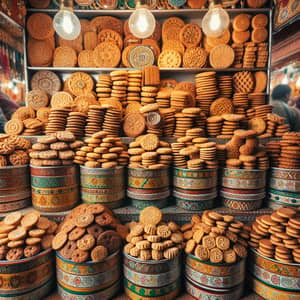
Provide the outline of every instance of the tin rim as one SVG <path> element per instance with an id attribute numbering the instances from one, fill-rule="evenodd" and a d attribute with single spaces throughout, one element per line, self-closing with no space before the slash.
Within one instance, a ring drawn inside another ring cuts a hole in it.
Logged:
<path id="1" fill-rule="evenodd" d="M 214 171 L 218 171 L 218 168 L 204 169 L 198 169 L 200 170 L 196 169 L 187 169 L 183 168 L 173 167 L 173 169 L 178 170 L 184 171 L 197 172 L 205 172 Z"/>
<path id="2" fill-rule="evenodd" d="M 111 168 L 93 168 L 80 165 L 80 169 L 93 170 L 114 170 L 123 169 L 126 167 L 122 166 L 118 166 Z"/>
<path id="3" fill-rule="evenodd" d="M 272 259 L 261 254 L 253 248 L 251 246 L 250 250 L 257 255 L 262 257 L 267 260 L 277 263 L 290 266 L 294 266 L 299 268 L 300 267 L 300 263 L 287 263 L 275 260 L 276 259 Z"/>
<path id="4" fill-rule="evenodd" d="M 176 261 L 174 260 L 179 259 L 182 252 L 183 251 L 179 250 L 179 253 L 175 258 L 171 259 L 153 260 L 143 260 L 133 257 L 129 255 L 124 251 L 123 250 L 123 255 L 128 259 L 138 263 L 145 264 L 158 264 L 167 263 L 172 261 Z"/>
<path id="5" fill-rule="evenodd" d="M 26 165 L 22 165 L 14 166 L 10 166 L 0 167 L 0 171 L 10 169 L 16 169 L 21 168 L 19 169 L 23 168 L 21 169 L 26 168 L 30 165 L 28 164 Z"/>
<path id="6" fill-rule="evenodd" d="M 300 169 L 288 169 L 282 168 L 272 167 L 271 170 L 274 170 L 287 171 L 300 172 Z"/>
<path id="7" fill-rule="evenodd" d="M 4 260 L 0 260 L 0 265 L 12 265 L 21 263 L 25 263 L 33 260 L 51 252 L 52 250 L 52 248 L 48 248 L 50 249 L 45 250 L 34 256 L 33 257 L 25 258 L 18 260 L 10 261 Z"/>
<path id="8" fill-rule="evenodd" d="M 74 164 L 69 165 L 61 166 L 63 165 L 59 166 L 35 166 L 30 164 L 30 166 L 29 164 L 30 168 L 39 169 L 53 169 L 58 168 L 56 169 L 61 168 L 75 167 L 78 165 Z"/>

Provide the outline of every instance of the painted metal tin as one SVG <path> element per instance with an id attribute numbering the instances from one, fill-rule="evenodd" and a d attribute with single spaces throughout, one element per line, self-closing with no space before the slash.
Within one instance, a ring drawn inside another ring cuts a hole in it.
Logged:
<path id="1" fill-rule="evenodd" d="M 216 264 L 209 262 L 200 260 L 191 254 L 187 254 L 185 261 L 185 276 L 189 279 L 193 281 L 198 285 L 216 290 L 221 289 L 228 289 L 236 286 L 243 283 L 245 276 L 246 260 L 244 259 L 240 260 L 233 264 Z"/>
<path id="2" fill-rule="evenodd" d="M 3 213 L 24 208 L 30 205 L 31 201 L 27 200 L 31 198 L 30 181 L 29 172 L 29 168 L 26 164 L 26 166 L 14 166 L 0 167 L 0 212 L 4 212 Z"/>
<path id="3" fill-rule="evenodd" d="M 188 169 L 174 168 L 173 177 L 173 185 L 175 188 L 179 188 L 187 190 L 200 190 L 213 188 L 217 186 L 217 169 L 192 170 Z"/>
<path id="4" fill-rule="evenodd" d="M 48 249 L 31 258 L 27 258 L 16 261 L 0 261 L 0 299 L 43 299 L 48 294 L 54 283 L 54 255 L 52 250 Z"/>
<path id="5" fill-rule="evenodd" d="M 149 189 L 153 190 L 153 191 L 162 189 L 170 186 L 169 169 L 167 166 L 166 168 L 158 169 L 150 169 L 128 168 L 128 187 L 136 189 Z"/>
<path id="6" fill-rule="evenodd" d="M 160 169 L 154 170 L 148 169 L 144 169 L 128 168 L 128 183 L 127 196 L 131 202 L 133 206 L 139 209 L 142 209 L 149 206 L 155 206 L 159 208 L 167 207 L 169 197 L 171 193 L 170 186 L 169 170 L 167 167 Z"/>
<path id="7" fill-rule="evenodd" d="M 157 200 L 150 201 L 152 200 L 145 200 L 131 199 L 131 205 L 138 209 L 143 209 L 150 206 L 154 206 L 161 209 L 162 208 L 167 207 L 168 205 L 169 198 L 165 198 Z"/>
<path id="8" fill-rule="evenodd" d="M 291 180 L 287 180 L 278 178 L 271 177 L 270 180 L 270 187 L 281 191 L 294 192 L 300 192 L 300 181 Z"/>
<path id="9" fill-rule="evenodd" d="M 262 205 L 263 203 L 263 199 L 253 200 L 249 201 L 245 201 L 230 199 L 223 197 L 222 198 L 222 203 L 225 207 L 236 210 L 245 211 L 251 211 L 259 209 Z"/>
<path id="10" fill-rule="evenodd" d="M 283 203 L 287 205 L 300 205 L 300 193 L 298 193 L 284 192 L 273 189 L 269 189 L 268 198 L 269 200 L 273 201 L 277 201 Z"/>
<path id="11" fill-rule="evenodd" d="M 123 166 L 119 166 L 115 168 L 109 168 L 105 169 L 99 168 L 91 168 L 80 166 L 80 173 L 81 195 L 82 201 L 88 203 L 100 203 L 105 205 L 111 208 L 117 208 L 121 206 L 125 195 L 125 181 L 124 168 Z"/>
<path id="12" fill-rule="evenodd" d="M 75 263 L 69 260 L 63 259 L 57 251 L 56 256 L 56 274 L 59 291 L 60 296 L 64 299 L 100 299 L 99 295 L 104 296 L 101 299 L 109 299 L 118 292 L 119 283 L 121 274 L 120 265 L 120 253 L 117 252 L 108 257 L 105 261 L 96 263 L 94 262 Z M 67 298 L 63 298 L 66 293 Z M 83 294 L 86 298 L 82 298 Z"/>
<path id="13" fill-rule="evenodd" d="M 180 291 L 181 286 L 180 281 L 181 280 L 178 280 L 168 285 L 158 287 L 154 288 L 146 288 L 142 286 L 138 286 L 135 284 L 131 282 L 126 279 L 124 279 L 124 286 L 126 295 L 132 300 L 171 300 L 176 299 L 176 298 Z"/>
<path id="14" fill-rule="evenodd" d="M 272 209 L 276 209 L 286 206 L 284 207 L 288 206 L 292 208 L 296 208 L 296 210 L 299 206 L 298 204 L 294 205 L 292 204 L 288 204 L 284 202 L 279 201 L 275 201 L 268 199 L 267 203 L 267 207 Z"/>
<path id="15" fill-rule="evenodd" d="M 276 178 L 284 179 L 287 180 L 291 180 L 300 181 L 300 169 L 290 169 L 274 168 L 275 167 L 271 168 L 271 177 Z"/>
<path id="16" fill-rule="evenodd" d="M 192 201 L 178 198 L 176 196 L 176 206 L 181 208 L 184 209 L 194 211 L 199 211 L 213 208 L 215 198 L 214 198 L 210 200 Z"/>
<path id="17" fill-rule="evenodd" d="M 266 171 L 264 170 L 255 170 L 237 169 L 223 168 L 222 186 L 224 187 L 236 189 L 257 189 L 264 188 L 266 185 Z"/>
<path id="18" fill-rule="evenodd" d="M 79 191 L 78 168 L 75 164 L 68 166 L 46 167 L 30 166 L 31 178 L 32 202 L 35 208 L 41 211 L 52 212 L 58 212 L 68 210 L 74 207 L 79 202 Z"/>
<path id="19" fill-rule="evenodd" d="M 185 287 L 188 294 L 191 295 L 194 299 L 209 300 L 231 300 L 240 299 L 243 293 L 243 283 L 238 286 L 234 288 L 228 289 L 219 289 L 221 290 L 214 289 L 216 290 L 204 288 L 203 286 L 200 286 L 191 280 L 189 279 L 185 279 Z"/>
<path id="20" fill-rule="evenodd" d="M 0 213 L 4 213 L 21 209 L 25 208 L 31 205 L 31 198 L 26 198 L 28 199 L 23 199 L 18 201 L 6 202 L 1 202 L 0 205 Z"/>
<path id="21" fill-rule="evenodd" d="M 174 299 L 180 289 L 181 261 L 181 257 L 178 256 L 170 260 L 164 259 L 159 261 L 149 260 L 151 261 L 146 261 L 132 257 L 124 252 L 124 265 L 123 267 L 125 291 L 127 295 L 131 299 L 144 299 L 144 297 L 154 297 L 154 299 Z"/>

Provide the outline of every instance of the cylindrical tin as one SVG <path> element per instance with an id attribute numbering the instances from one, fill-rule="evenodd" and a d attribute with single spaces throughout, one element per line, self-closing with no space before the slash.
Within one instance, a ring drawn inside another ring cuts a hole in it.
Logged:
<path id="1" fill-rule="evenodd" d="M 300 276 L 299 272 L 300 268 L 300 264 L 292 263 L 286 263 L 280 262 L 262 255 L 252 248 L 249 254 L 249 259 L 248 270 L 251 275 L 250 281 L 250 285 L 257 294 L 268 300 L 281 299 L 294 299 L 292 300 L 300 299 Z"/>
<path id="2" fill-rule="evenodd" d="M 117 252 L 108 257 L 102 262 L 93 262 L 75 263 L 69 260 L 63 259 L 57 251 L 56 256 L 56 273 L 58 289 L 58 292 L 62 299 L 71 300 L 79 300 L 86 299 L 95 300 L 99 299 L 103 300 L 110 299 L 117 294 L 120 286 L 120 278 L 121 274 L 120 265 L 121 261 L 120 252 Z"/>
<path id="3" fill-rule="evenodd" d="M 200 210 L 211 209 L 213 206 L 214 200 L 217 196 L 216 188 L 217 184 L 217 178 L 218 174 L 217 169 L 193 170 L 188 169 L 174 168 L 173 177 L 173 195 L 176 201 L 176 205 L 181 208 L 189 210 Z"/>
<path id="4" fill-rule="evenodd" d="M 186 255 L 185 268 L 185 276 L 188 280 L 192 280 L 194 282 L 198 285 L 206 289 L 209 288 L 218 291 L 218 289 L 229 289 L 237 286 L 243 283 L 245 278 L 245 274 L 246 260 L 244 259 L 239 260 L 235 263 L 231 264 L 220 263 L 222 264 L 216 264 L 209 262 L 200 260 L 194 256 L 190 254 Z"/>
<path id="5" fill-rule="evenodd" d="M 268 207 L 274 208 L 278 208 L 284 206 L 300 207 L 300 169 L 291 169 L 271 168 L 270 181 L 269 185 L 270 185 L 268 201 Z"/>
<path id="6" fill-rule="evenodd" d="M 240 190 L 249 189 L 258 189 L 265 188 L 266 184 L 266 171 L 264 170 L 257 170 L 237 169 L 223 168 L 222 186 L 225 187 L 235 189 L 242 189 Z"/>
<path id="7" fill-rule="evenodd" d="M 195 282 L 189 279 L 185 279 L 185 286 L 187 293 L 193 297 L 195 299 L 204 299 L 225 300 L 231 300 L 240 299 L 243 293 L 243 283 L 236 287 L 228 289 L 214 289 L 204 288 L 204 286 L 200 285 L 199 285 Z"/>
<path id="8" fill-rule="evenodd" d="M 241 193 L 241 191 L 236 189 L 228 189 L 224 188 L 220 190 L 220 195 L 222 199 L 223 205 L 231 209 L 247 211 L 255 210 L 260 208 L 261 207 L 266 194 L 264 190 L 264 189 L 255 190 L 251 190 L 247 191 L 248 193 Z"/>
<path id="9" fill-rule="evenodd" d="M 22 300 L 43 299 L 53 290 L 54 278 L 54 254 L 52 250 L 48 249 L 31 258 L 27 258 L 16 261 L 0 261 L 0 272 L 1 276 L 0 281 L 0 299 Z"/>
<path id="10" fill-rule="evenodd" d="M 125 280 L 124 279 L 125 292 L 129 298 L 133 300 L 144 299 L 150 299 L 164 300 L 175 299 L 180 290 L 180 277 L 181 273 L 180 260 L 180 255 L 171 260 L 166 259 L 158 261 L 150 260 L 152 261 L 144 261 L 130 256 L 124 253 L 124 265 L 123 269 Z"/>
<path id="11" fill-rule="evenodd" d="M 30 205 L 31 201 L 30 177 L 29 176 L 29 168 L 26 164 L 25 166 L 14 166 L 0 167 L 0 212 L 3 213 L 24 208 Z"/>
<path id="12" fill-rule="evenodd" d="M 123 166 L 119 166 L 115 168 L 109 168 L 105 169 L 99 168 L 91 168 L 80 166 L 80 173 L 81 195 L 82 201 L 86 203 L 98 203 L 103 204 L 111 208 L 117 208 L 121 206 L 125 195 L 125 179 L 124 168 Z"/>
<path id="13" fill-rule="evenodd" d="M 78 167 L 75 165 L 68 166 L 46 167 L 30 166 L 31 178 L 32 202 L 34 207 L 40 211 L 53 212 L 59 212 L 68 210 L 74 207 L 79 202 L 79 188 Z"/>
<path id="14" fill-rule="evenodd" d="M 162 208 L 166 206 L 170 195 L 170 184 L 169 171 L 168 167 L 160 169 L 148 169 L 128 168 L 128 183 L 127 196 L 132 202 L 134 206 L 140 209 L 144 208 L 148 206 L 156 206 Z"/>

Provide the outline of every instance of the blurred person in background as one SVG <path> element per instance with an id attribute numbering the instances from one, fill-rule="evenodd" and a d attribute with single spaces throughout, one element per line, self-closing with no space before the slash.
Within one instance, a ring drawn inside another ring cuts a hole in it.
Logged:
<path id="1" fill-rule="evenodd" d="M 300 131 L 300 111 L 295 108 L 288 105 L 289 100 L 290 100 L 291 93 L 291 89 L 288 85 L 282 84 L 278 84 L 273 90 L 271 96 L 272 99 L 271 104 L 273 108 L 272 112 L 280 116 L 285 118 L 285 124 L 289 124 L 290 126 L 290 130 L 293 131 Z"/>
<path id="2" fill-rule="evenodd" d="M 12 114 L 18 109 L 19 105 L 15 102 L 9 99 L 9 97 L 2 92 L 0 90 L 0 133 L 3 133 L 5 124 L 8 120 L 10 120 Z"/>

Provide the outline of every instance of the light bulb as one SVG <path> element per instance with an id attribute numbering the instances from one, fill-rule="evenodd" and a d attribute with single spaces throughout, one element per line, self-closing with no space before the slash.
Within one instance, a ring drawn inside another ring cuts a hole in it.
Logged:
<path id="1" fill-rule="evenodd" d="M 285 74 L 284 78 L 282 80 L 282 84 L 288 84 L 289 83 L 288 76 Z"/>
<path id="2" fill-rule="evenodd" d="M 203 18 L 202 23 L 202 29 L 206 36 L 213 37 L 218 37 L 222 36 L 229 26 L 230 20 L 228 13 L 219 5 L 215 5 L 215 6 L 210 7 L 208 11 Z"/>
<path id="3" fill-rule="evenodd" d="M 62 38 L 68 40 L 72 40 L 76 39 L 79 35 L 81 31 L 81 26 L 80 22 L 78 18 L 72 11 L 63 9 L 58 11 L 58 13 L 54 16 L 53 23 L 54 28 L 57 34 Z"/>
<path id="4" fill-rule="evenodd" d="M 152 35 L 155 29 L 156 23 L 155 17 L 153 15 L 149 9 L 142 7 L 137 7 L 136 9 L 131 15 L 128 22 L 129 27 L 130 31 L 135 37 L 143 39 L 148 37 Z"/>
<path id="5" fill-rule="evenodd" d="M 296 85 L 297 89 L 300 89 L 300 76 L 299 74 L 297 81 L 296 80 Z"/>

